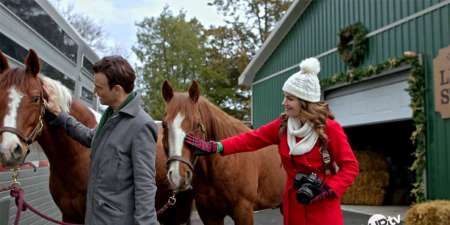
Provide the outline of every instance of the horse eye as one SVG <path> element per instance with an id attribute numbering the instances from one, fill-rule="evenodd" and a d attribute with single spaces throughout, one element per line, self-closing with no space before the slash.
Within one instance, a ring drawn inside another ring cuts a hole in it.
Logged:
<path id="1" fill-rule="evenodd" d="M 32 102 L 33 103 L 39 103 L 40 101 L 40 96 L 34 96 L 31 98 Z"/>

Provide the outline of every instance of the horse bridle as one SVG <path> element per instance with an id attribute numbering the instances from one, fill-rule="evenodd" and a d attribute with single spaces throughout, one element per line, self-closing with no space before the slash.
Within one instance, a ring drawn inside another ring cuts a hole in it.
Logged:
<path id="1" fill-rule="evenodd" d="M 188 167 L 191 171 L 193 175 L 194 171 L 194 169 L 198 159 L 198 156 L 194 155 L 194 160 L 193 158 L 192 162 L 183 158 L 182 156 L 170 156 L 167 161 L 166 164 L 167 167 L 169 167 L 170 163 L 176 161 L 180 162 L 188 166 Z M 201 123 L 198 123 L 198 127 L 193 131 L 199 130 L 203 139 L 206 139 L 206 130 L 205 126 Z"/>
<path id="2" fill-rule="evenodd" d="M 28 137 L 26 136 L 16 128 L 3 126 L 5 127 L 0 127 L 0 134 L 7 132 L 12 133 L 18 136 L 26 146 L 27 147 L 35 141 L 40 133 L 41 133 L 44 126 L 43 121 L 43 116 L 45 112 L 43 93 L 41 91 L 40 100 L 40 111 L 39 120 L 37 124 L 32 131 Z"/>

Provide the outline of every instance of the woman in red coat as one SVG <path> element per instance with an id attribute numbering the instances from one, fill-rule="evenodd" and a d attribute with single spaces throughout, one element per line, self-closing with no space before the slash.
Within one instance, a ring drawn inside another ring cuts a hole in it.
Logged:
<path id="1" fill-rule="evenodd" d="M 242 152 L 257 150 L 269 145 L 276 144 L 288 177 L 283 197 L 282 206 L 284 225 L 343 225 L 343 217 L 340 205 L 340 200 L 346 189 L 352 184 L 358 173 L 358 163 L 347 140 L 346 135 L 338 122 L 334 121 L 326 103 L 320 101 L 320 85 L 317 75 L 321 69 L 318 59 L 310 58 L 303 61 L 300 65 L 300 71 L 288 78 L 283 87 L 284 96 L 283 104 L 285 111 L 279 118 L 253 131 L 225 139 L 220 142 L 202 140 L 192 135 L 187 135 L 185 142 L 196 148 L 196 155 L 206 155 L 218 152 L 223 155 L 227 155 Z"/>

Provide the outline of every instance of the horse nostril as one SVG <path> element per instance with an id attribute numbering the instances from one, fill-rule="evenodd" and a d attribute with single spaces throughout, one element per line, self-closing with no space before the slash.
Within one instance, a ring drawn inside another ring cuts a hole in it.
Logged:
<path id="1" fill-rule="evenodd" d="M 186 180 L 190 181 L 192 178 L 192 173 L 189 169 L 188 171 L 187 169 L 186 174 L 187 179 Z"/>
<path id="2" fill-rule="evenodd" d="M 11 156 L 15 159 L 20 159 L 22 156 L 22 149 L 20 145 L 21 144 L 17 144 L 15 148 L 13 150 L 11 154 Z"/>
<path id="3" fill-rule="evenodd" d="M 22 151 L 21 147 L 18 143 L 14 149 L 14 154 L 20 156 L 22 152 Z"/>
<path id="4" fill-rule="evenodd" d="M 172 170 L 169 170 L 167 176 L 168 180 L 171 181 L 172 180 L 172 176 L 173 172 Z"/>

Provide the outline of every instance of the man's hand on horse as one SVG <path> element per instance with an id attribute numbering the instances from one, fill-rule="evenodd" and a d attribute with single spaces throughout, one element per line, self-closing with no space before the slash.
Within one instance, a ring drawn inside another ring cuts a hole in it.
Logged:
<path id="1" fill-rule="evenodd" d="M 61 112 L 62 111 L 59 105 L 57 104 L 55 91 L 53 87 L 48 85 L 44 82 L 43 87 L 44 90 L 48 97 L 45 101 L 44 99 L 44 105 L 47 111 L 48 111 L 56 116 L 58 116 Z"/>
<path id="2" fill-rule="evenodd" d="M 220 142 L 210 141 L 205 140 L 201 138 L 195 136 L 191 134 L 187 134 L 185 138 L 185 143 L 195 148 L 194 154 L 197 156 L 208 155 L 215 154 L 213 153 L 219 152 L 219 154 L 222 150 Z"/>

